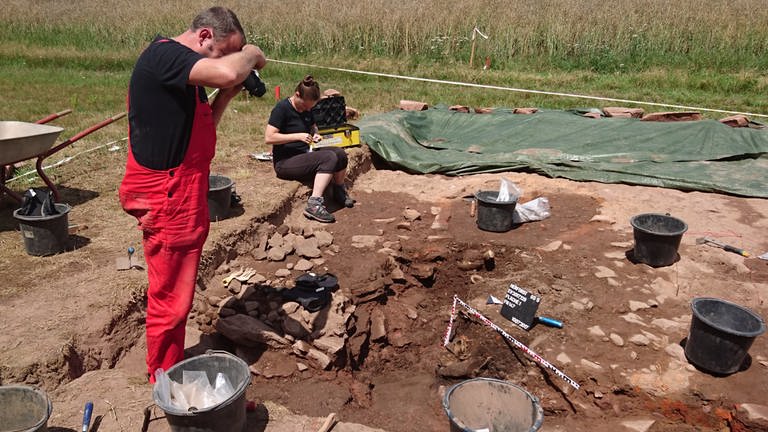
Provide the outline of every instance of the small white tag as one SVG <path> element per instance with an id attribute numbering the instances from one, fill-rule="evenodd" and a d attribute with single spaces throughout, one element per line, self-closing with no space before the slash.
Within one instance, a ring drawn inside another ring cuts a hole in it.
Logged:
<path id="1" fill-rule="evenodd" d="M 502 304 L 503 302 L 494 296 L 493 295 L 489 295 L 488 299 L 486 304 Z"/>
<path id="2" fill-rule="evenodd" d="M 343 139 L 340 137 L 333 137 L 331 138 L 325 138 L 317 143 L 314 144 L 314 147 L 319 148 L 323 147 L 334 146 L 342 143 Z"/>

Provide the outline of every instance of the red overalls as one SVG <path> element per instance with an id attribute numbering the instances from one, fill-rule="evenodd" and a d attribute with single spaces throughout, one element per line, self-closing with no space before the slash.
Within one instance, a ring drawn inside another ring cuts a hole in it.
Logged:
<path id="1" fill-rule="evenodd" d="M 209 230 L 209 219 L 207 198 L 210 164 L 215 152 L 216 132 L 210 105 L 196 96 L 197 102 L 189 145 L 183 161 L 178 167 L 167 170 L 155 170 L 144 167 L 135 160 L 129 146 L 125 176 L 119 190 L 120 201 L 124 210 L 138 219 L 139 227 L 143 232 L 143 243 L 149 282 L 146 321 L 147 364 L 150 380 L 154 383 L 154 373 L 157 368 L 168 369 L 184 358 L 184 346 L 186 319 L 192 304 L 201 252 Z"/>

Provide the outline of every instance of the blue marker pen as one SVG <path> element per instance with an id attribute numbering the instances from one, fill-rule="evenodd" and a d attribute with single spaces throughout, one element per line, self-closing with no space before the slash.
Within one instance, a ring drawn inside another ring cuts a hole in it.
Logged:
<path id="1" fill-rule="evenodd" d="M 560 321 L 551 318 L 539 316 L 540 317 L 536 317 L 537 322 L 547 326 L 558 328 L 563 328 L 563 323 Z"/>
<path id="2" fill-rule="evenodd" d="M 87 432 L 90 426 L 91 419 L 93 408 L 93 403 L 89 401 L 85 405 L 83 420 L 82 427 L 82 432 Z"/>

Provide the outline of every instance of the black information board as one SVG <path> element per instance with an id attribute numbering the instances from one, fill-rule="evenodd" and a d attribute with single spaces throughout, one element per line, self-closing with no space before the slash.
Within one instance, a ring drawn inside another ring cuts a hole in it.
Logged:
<path id="1" fill-rule="evenodd" d="M 524 289 L 519 287 L 514 284 L 510 284 L 509 288 L 505 296 L 502 307 L 500 312 L 502 316 L 506 318 L 525 330 L 529 330 L 534 322 L 537 310 L 541 300 L 539 296 L 533 295 Z"/>

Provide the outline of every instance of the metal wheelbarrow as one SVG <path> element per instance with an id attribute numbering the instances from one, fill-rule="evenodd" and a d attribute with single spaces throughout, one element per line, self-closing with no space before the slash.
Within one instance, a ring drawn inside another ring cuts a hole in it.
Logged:
<path id="1" fill-rule="evenodd" d="M 22 202 L 22 196 L 8 188 L 5 184 L 7 173 L 6 167 L 10 167 L 19 162 L 36 158 L 36 171 L 41 178 L 53 193 L 56 201 L 60 201 L 60 197 L 56 187 L 43 171 L 43 161 L 47 158 L 93 132 L 102 128 L 125 116 L 125 112 L 109 118 L 80 132 L 68 139 L 58 144 L 54 143 L 64 128 L 45 124 L 64 115 L 69 114 L 72 110 L 65 110 L 58 113 L 52 114 L 34 123 L 30 123 L 18 121 L 0 121 L 0 173 L 0 197 L 5 193 L 17 201 Z"/>

